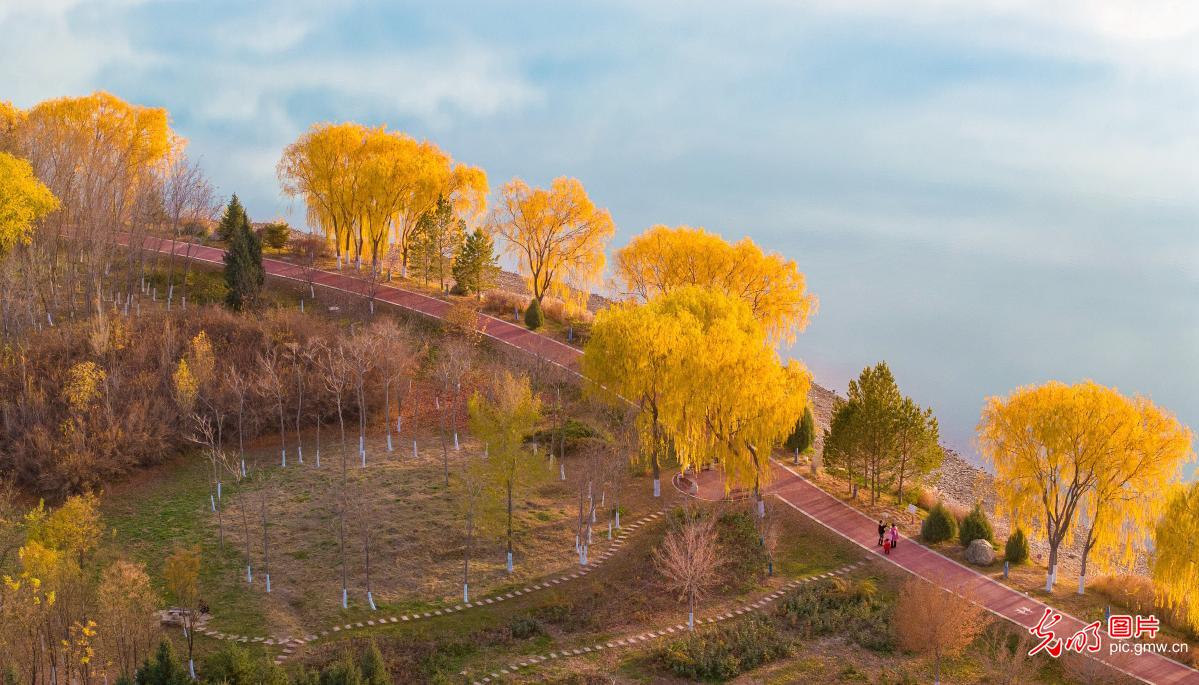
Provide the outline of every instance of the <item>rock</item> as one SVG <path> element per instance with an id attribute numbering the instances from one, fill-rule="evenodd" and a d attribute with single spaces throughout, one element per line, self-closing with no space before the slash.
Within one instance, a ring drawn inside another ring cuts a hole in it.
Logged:
<path id="1" fill-rule="evenodd" d="M 970 542 L 965 551 L 965 559 L 970 563 L 981 566 L 987 566 L 994 562 L 995 556 L 995 552 L 990 543 L 982 539 L 978 539 Z"/>

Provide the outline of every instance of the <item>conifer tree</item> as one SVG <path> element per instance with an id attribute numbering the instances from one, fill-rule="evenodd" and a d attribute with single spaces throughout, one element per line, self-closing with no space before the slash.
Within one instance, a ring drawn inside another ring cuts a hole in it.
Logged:
<path id="1" fill-rule="evenodd" d="M 451 270 L 458 289 L 464 294 L 474 293 L 480 298 L 483 291 L 494 286 L 499 269 L 494 249 L 494 243 L 491 237 L 480 228 L 467 236 L 455 259 Z"/>
<path id="2" fill-rule="evenodd" d="M 265 280 L 265 273 L 262 263 L 262 241 L 250 228 L 248 218 L 235 195 L 227 207 L 225 216 L 222 220 L 222 231 L 227 218 L 231 221 L 229 246 L 224 257 L 224 279 L 228 289 L 226 304 L 236 312 L 251 308 L 255 305 Z"/>
<path id="3" fill-rule="evenodd" d="M 236 230 L 244 224 L 248 227 L 249 223 L 248 216 L 244 208 L 236 194 L 233 194 L 221 218 L 217 228 L 217 234 L 220 239 L 227 242 L 231 240 Z"/>
<path id="4" fill-rule="evenodd" d="M 815 422 L 810 406 L 806 406 L 804 412 L 796 425 L 795 429 L 784 444 L 785 448 L 798 454 L 805 453 L 813 447 L 815 436 Z"/>

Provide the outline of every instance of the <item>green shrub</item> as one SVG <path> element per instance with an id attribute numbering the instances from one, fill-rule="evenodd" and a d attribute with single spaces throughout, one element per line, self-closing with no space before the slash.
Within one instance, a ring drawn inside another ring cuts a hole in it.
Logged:
<path id="1" fill-rule="evenodd" d="M 886 652 L 893 648 L 893 632 L 890 627 L 893 608 L 891 595 L 880 593 L 876 581 L 868 578 L 853 583 L 840 577 L 828 580 L 805 584 L 791 593 L 777 606 L 776 613 L 792 628 L 798 630 L 807 638 L 828 635 L 845 635 L 864 648 Z"/>
<path id="2" fill-rule="evenodd" d="M 957 523 L 952 513 L 946 508 L 942 502 L 938 501 L 929 512 L 921 527 L 921 536 L 924 541 L 931 543 L 938 543 L 953 539 L 957 533 Z"/>
<path id="3" fill-rule="evenodd" d="M 509 624 L 509 632 L 514 639 L 527 639 L 538 635 L 542 633 L 541 626 L 538 621 L 530 616 L 518 616 L 513 618 Z"/>
<path id="4" fill-rule="evenodd" d="M 976 503 L 973 509 L 963 518 L 960 528 L 959 540 L 962 546 L 968 546 L 973 540 L 982 539 L 993 544 L 994 540 L 994 533 L 991 525 L 982 509 L 981 503 Z"/>
<path id="5" fill-rule="evenodd" d="M 746 510 L 726 512 L 720 515 L 717 521 L 717 534 L 722 556 L 726 561 L 722 571 L 728 582 L 737 585 L 752 583 L 766 574 L 769 558 L 766 550 L 762 544 L 754 515 Z"/>
<path id="6" fill-rule="evenodd" d="M 265 224 L 261 229 L 260 233 L 263 243 L 268 247 L 275 249 L 281 249 L 286 246 L 290 238 L 290 228 L 287 223 L 280 221 Z"/>
<path id="7" fill-rule="evenodd" d="M 544 325 L 544 315 L 539 301 L 535 298 L 532 298 L 524 314 L 524 319 L 527 327 L 531 330 L 536 330 Z"/>
<path id="8" fill-rule="evenodd" d="M 204 660 L 201 672 L 205 680 L 211 683 L 222 683 L 228 685 L 288 685 L 289 680 L 283 669 L 268 661 L 265 657 L 252 655 L 245 647 L 227 642 L 222 648 L 211 654 Z"/>
<path id="9" fill-rule="evenodd" d="M 1013 564 L 1019 564 L 1025 562 L 1029 557 L 1029 544 L 1026 536 L 1022 529 L 1018 527 L 1008 538 L 1005 545 L 1005 560 Z"/>
<path id="10" fill-rule="evenodd" d="M 744 620 L 721 624 L 716 627 L 690 633 L 685 637 L 671 642 L 658 649 L 655 656 L 659 664 L 676 676 L 695 680 L 730 679 L 740 674 L 789 655 L 792 650 L 790 639 L 780 634 L 771 621 L 764 616 L 754 615 Z"/>

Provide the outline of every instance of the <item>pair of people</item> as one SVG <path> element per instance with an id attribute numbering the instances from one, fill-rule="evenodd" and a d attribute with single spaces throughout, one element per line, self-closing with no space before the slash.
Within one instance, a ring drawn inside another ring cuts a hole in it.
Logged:
<path id="1" fill-rule="evenodd" d="M 878 522 L 878 545 L 883 547 L 884 553 L 889 555 L 891 549 L 897 546 L 899 536 L 897 526 L 893 523 L 888 526 L 880 519 Z"/>

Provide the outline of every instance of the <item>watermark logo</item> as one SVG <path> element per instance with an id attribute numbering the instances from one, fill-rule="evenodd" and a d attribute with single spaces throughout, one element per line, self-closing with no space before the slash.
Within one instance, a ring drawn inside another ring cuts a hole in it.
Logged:
<path id="1" fill-rule="evenodd" d="M 1133 639 L 1155 639 L 1160 629 L 1160 622 L 1156 616 L 1111 615 L 1108 620 L 1107 632 L 1109 654 L 1128 653 L 1139 655 L 1145 653 L 1185 653 L 1189 646 L 1184 643 L 1127 642 Z M 1027 630 L 1039 640 L 1038 644 L 1028 651 L 1029 657 L 1044 652 L 1055 658 L 1059 658 L 1064 651 L 1095 654 L 1102 651 L 1101 621 L 1096 620 L 1065 638 L 1060 637 L 1052 630 L 1062 619 L 1064 615 L 1047 607 L 1036 625 Z"/>

